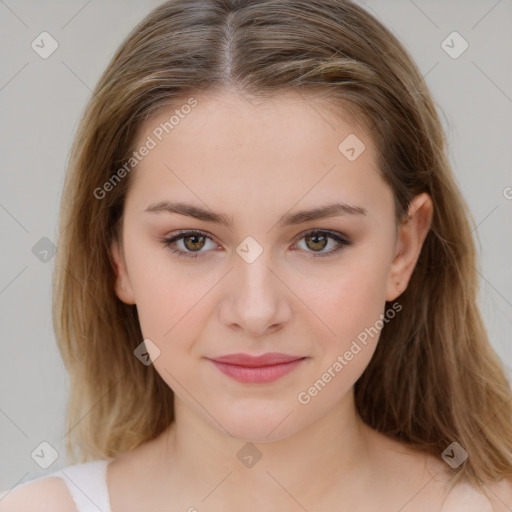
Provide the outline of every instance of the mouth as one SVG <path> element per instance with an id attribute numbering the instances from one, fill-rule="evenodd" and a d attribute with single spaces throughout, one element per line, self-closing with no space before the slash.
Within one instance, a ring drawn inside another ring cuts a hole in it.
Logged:
<path id="1" fill-rule="evenodd" d="M 239 353 L 213 358 L 206 358 L 224 374 L 239 382 L 246 383 L 254 383 L 261 384 L 273 382 L 283 377 L 291 372 L 301 364 L 307 358 L 302 356 L 295 356 L 287 354 L 271 353 L 255 356 Z"/>

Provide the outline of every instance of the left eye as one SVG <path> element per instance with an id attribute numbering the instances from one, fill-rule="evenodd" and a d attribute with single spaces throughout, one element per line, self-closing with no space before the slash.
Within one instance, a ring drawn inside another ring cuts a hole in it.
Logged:
<path id="1" fill-rule="evenodd" d="M 307 249 L 313 249 L 307 252 L 312 252 L 314 257 L 330 255 L 352 244 L 344 235 L 327 231 L 315 230 L 303 234 L 299 240 L 304 240 Z M 194 257 L 203 256 L 205 251 L 201 251 L 205 246 L 205 242 L 212 239 L 206 233 L 198 231 L 183 231 L 173 236 L 162 239 L 162 243 L 178 256 Z M 329 240 L 334 242 L 334 247 L 327 251 L 323 251 L 329 244 Z M 182 248 L 176 247 L 178 241 L 182 243 Z M 174 244 L 175 248 L 171 248 Z"/>
<path id="2" fill-rule="evenodd" d="M 341 250 L 345 246 L 351 245 L 351 242 L 345 237 L 340 234 L 323 231 L 310 231 L 302 236 L 300 240 L 304 240 L 307 248 L 313 249 L 313 257 L 324 256 L 328 256 Z M 327 251 L 320 252 L 329 245 L 329 240 L 334 242 L 334 247 Z"/>

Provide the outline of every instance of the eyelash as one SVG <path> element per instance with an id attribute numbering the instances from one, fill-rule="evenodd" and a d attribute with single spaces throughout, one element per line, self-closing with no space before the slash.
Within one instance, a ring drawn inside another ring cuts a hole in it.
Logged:
<path id="1" fill-rule="evenodd" d="M 171 244 L 188 236 L 199 235 L 211 239 L 211 238 L 206 232 L 195 230 L 188 231 L 184 230 L 179 232 L 171 237 L 164 238 L 161 240 L 164 246 L 181 258 L 181 256 L 194 258 L 201 257 L 208 251 L 189 252 L 171 248 Z M 307 251 L 311 252 L 313 257 L 325 257 L 330 256 L 341 251 L 344 247 L 352 245 L 352 242 L 343 237 L 339 233 L 323 230 L 314 229 L 303 233 L 300 236 L 299 241 L 308 235 L 316 234 L 327 235 L 327 237 L 337 242 L 337 246 L 329 251 L 324 253 L 316 253 L 313 251 Z"/>

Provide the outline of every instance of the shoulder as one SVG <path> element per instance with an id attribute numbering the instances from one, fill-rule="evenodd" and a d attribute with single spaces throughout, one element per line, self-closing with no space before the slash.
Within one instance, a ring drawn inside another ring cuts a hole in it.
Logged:
<path id="1" fill-rule="evenodd" d="M 0 512 L 76 512 L 76 507 L 68 491 L 65 483 L 61 478 L 49 476 L 50 477 L 41 478 L 18 486 L 11 490 L 0 493 Z"/>
<path id="2" fill-rule="evenodd" d="M 493 512 L 510 512 L 512 509 L 512 477 L 508 477 L 492 484 L 488 484 L 486 487 L 486 493 L 493 507 Z"/>
<path id="3" fill-rule="evenodd" d="M 510 512 L 512 509 L 512 478 L 504 479 L 500 481 L 485 485 L 483 490 L 478 490 L 466 482 L 455 485 L 448 495 L 443 505 L 441 512 Z"/>
<path id="4" fill-rule="evenodd" d="M 421 495 L 424 496 L 430 492 L 429 496 L 430 504 L 428 510 L 433 510 L 432 501 L 436 501 L 440 507 L 440 512 L 512 512 L 512 476 L 505 477 L 498 481 L 489 483 L 481 490 L 471 485 L 466 481 L 457 482 L 450 490 L 447 485 L 453 474 L 448 465 L 440 458 L 424 452 L 393 439 L 389 440 L 381 436 L 377 439 L 385 457 L 383 467 L 396 468 L 396 472 L 390 471 L 389 473 L 393 479 L 397 480 L 395 475 L 399 475 L 398 481 L 403 483 L 407 489 L 411 485 L 420 488 L 427 488 Z M 394 466 L 399 462 L 398 467 Z"/>

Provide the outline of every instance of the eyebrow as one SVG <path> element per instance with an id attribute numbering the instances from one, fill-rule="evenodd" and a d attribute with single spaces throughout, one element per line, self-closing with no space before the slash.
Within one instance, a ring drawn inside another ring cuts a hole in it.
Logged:
<path id="1" fill-rule="evenodd" d="M 337 202 L 310 209 L 286 214 L 281 217 L 277 224 L 281 226 L 295 225 L 306 222 L 330 217 L 352 215 L 367 215 L 367 210 L 359 206 L 351 205 L 341 202 Z M 232 218 L 222 213 L 217 213 L 207 209 L 183 202 L 162 201 L 148 206 L 144 211 L 150 213 L 159 213 L 163 212 L 179 214 L 185 216 L 192 217 L 199 220 L 220 224 L 231 228 L 233 224 Z"/>

